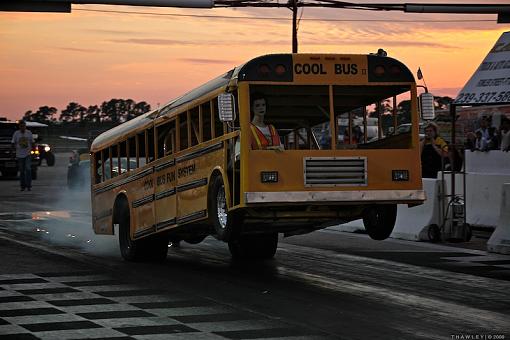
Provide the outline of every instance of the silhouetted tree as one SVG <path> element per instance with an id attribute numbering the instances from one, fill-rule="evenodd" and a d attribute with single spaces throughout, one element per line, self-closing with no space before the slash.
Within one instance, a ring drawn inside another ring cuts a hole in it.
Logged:
<path id="1" fill-rule="evenodd" d="M 84 118 L 85 121 L 94 122 L 100 122 L 100 118 L 101 110 L 99 106 L 95 105 L 92 105 L 87 108 Z"/>
<path id="2" fill-rule="evenodd" d="M 82 122 L 87 109 L 83 106 L 75 102 L 72 102 L 67 105 L 66 109 L 62 110 L 60 116 L 60 120 L 66 122 Z"/>
<path id="3" fill-rule="evenodd" d="M 108 101 L 106 101 L 101 104 L 101 121 L 110 121 L 114 123 L 121 123 L 129 120 L 146 112 L 150 110 L 150 105 L 145 102 L 136 103 L 133 99 L 111 99 Z"/>
<path id="4" fill-rule="evenodd" d="M 143 101 L 135 104 L 134 109 L 134 115 L 135 117 L 145 113 L 151 110 L 151 106 L 147 102 Z"/>
<path id="5" fill-rule="evenodd" d="M 43 123 L 47 124 L 56 121 L 56 118 L 53 116 L 57 113 L 57 109 L 55 107 L 43 106 L 42 105 L 36 112 L 28 111 L 25 113 L 24 118 L 26 120 Z"/>

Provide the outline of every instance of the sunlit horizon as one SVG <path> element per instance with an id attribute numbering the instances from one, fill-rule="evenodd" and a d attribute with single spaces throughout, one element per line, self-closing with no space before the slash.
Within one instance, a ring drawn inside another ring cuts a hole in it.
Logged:
<path id="1" fill-rule="evenodd" d="M 84 106 L 96 105 L 113 98 L 131 99 L 148 102 L 154 108 L 259 55 L 271 53 L 291 53 L 291 28 L 290 11 L 286 9 L 217 9 L 201 10 L 115 6 L 83 5 L 73 7 L 73 13 L 0 13 L 0 115 L 12 119 L 20 119 L 27 110 L 35 111 L 41 106 L 54 106 L 61 112 L 69 102 L 76 102 Z M 496 24 L 496 15 L 457 15 L 407 14 L 395 12 L 374 12 L 347 10 L 305 9 L 299 27 L 299 53 L 334 53 L 367 54 L 383 47 L 390 56 L 400 60 L 415 74 L 419 66 L 423 72 L 429 90 L 436 95 L 455 97 L 502 33 L 509 30 L 508 25 Z M 165 14 L 182 15 L 201 15 L 205 17 L 170 16 Z M 265 20 L 261 17 L 277 17 L 282 19 Z M 110 13 L 117 10 L 137 13 Z M 351 21 L 323 21 L 327 19 Z"/>

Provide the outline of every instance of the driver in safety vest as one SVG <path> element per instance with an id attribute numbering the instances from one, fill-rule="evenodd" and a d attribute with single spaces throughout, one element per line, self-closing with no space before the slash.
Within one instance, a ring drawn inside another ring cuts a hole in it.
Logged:
<path id="1" fill-rule="evenodd" d="M 253 114 L 253 118 L 250 125 L 251 133 L 251 146 L 253 150 L 270 149 L 279 151 L 283 151 L 283 146 L 277 131 L 275 127 L 271 124 L 264 124 L 264 117 L 266 113 L 266 100 L 261 94 L 253 94 L 251 100 L 251 110 Z"/>

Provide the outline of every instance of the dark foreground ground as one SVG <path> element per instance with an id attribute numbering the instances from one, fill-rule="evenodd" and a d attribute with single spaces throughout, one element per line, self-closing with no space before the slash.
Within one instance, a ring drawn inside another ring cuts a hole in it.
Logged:
<path id="1" fill-rule="evenodd" d="M 16 180 L 0 180 L 0 338 L 40 339 L 222 339 L 452 339 L 457 336 L 483 336 L 487 339 L 501 339 L 510 336 L 510 257 L 483 252 L 484 235 L 464 246 L 388 240 L 383 242 L 372 241 L 364 234 L 350 234 L 327 230 L 281 240 L 275 260 L 259 263 L 232 263 L 226 245 L 210 237 L 198 245 L 182 244 L 181 248 L 171 248 L 165 263 L 127 263 L 119 258 L 116 238 L 94 236 L 90 230 L 89 201 L 88 192 L 71 192 L 65 187 L 66 155 L 59 155 L 56 167 L 42 167 L 31 193 L 20 192 Z"/>

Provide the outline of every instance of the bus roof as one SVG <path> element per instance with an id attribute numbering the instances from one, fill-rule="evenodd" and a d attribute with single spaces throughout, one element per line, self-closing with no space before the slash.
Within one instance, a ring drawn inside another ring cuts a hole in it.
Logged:
<path id="1" fill-rule="evenodd" d="M 113 128 L 103 133 L 96 138 L 90 147 L 93 152 L 115 143 L 118 138 L 133 134 L 137 131 L 144 129 L 150 126 L 156 118 L 178 111 L 188 104 L 207 94 L 227 87 L 232 82 L 241 81 L 293 82 L 293 54 L 270 54 L 257 57 L 239 66 L 171 101 L 159 109 L 151 111 Z M 368 82 L 415 82 L 414 77 L 408 68 L 398 60 L 392 58 L 375 55 L 361 55 L 367 57 L 368 71 Z M 360 57 L 360 55 L 326 54 L 299 54 L 299 56 L 309 56 L 311 60 L 330 59 L 340 59 L 350 56 Z M 284 66 L 286 72 L 278 75 L 260 73 L 260 66 L 266 66 L 274 71 L 278 65 Z M 398 74 L 388 72 L 382 76 L 374 77 L 376 67 L 383 65 L 388 71 L 396 68 L 400 70 Z"/>

